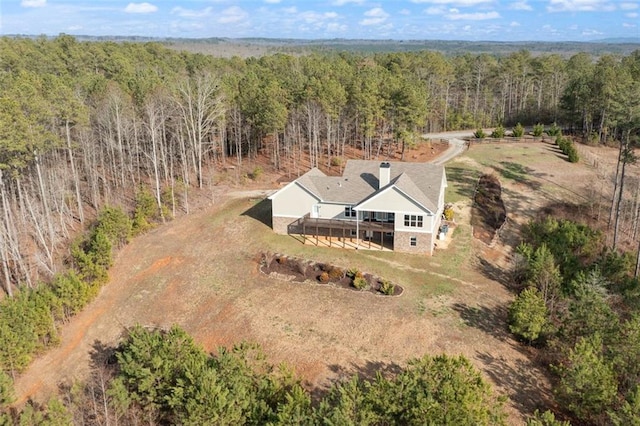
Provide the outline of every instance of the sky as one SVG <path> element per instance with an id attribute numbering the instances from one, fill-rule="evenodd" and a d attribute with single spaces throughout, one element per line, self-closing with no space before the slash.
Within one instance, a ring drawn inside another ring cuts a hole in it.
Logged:
<path id="1" fill-rule="evenodd" d="M 454 40 L 485 41 L 588 41 L 612 38 L 640 38 L 640 0 L 394 0 L 380 1 L 358 0 L 235 0 L 153 0 L 136 2 L 113 0 L 0 0 L 0 34 L 47 35 L 136 36 L 192 38 L 226 37 L 233 38 L 255 37 L 309 39 L 335 39 Z"/>

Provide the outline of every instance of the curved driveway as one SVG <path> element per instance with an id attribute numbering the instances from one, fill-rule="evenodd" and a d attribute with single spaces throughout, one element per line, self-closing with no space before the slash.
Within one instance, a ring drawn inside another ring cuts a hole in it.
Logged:
<path id="1" fill-rule="evenodd" d="M 449 145 L 448 149 L 435 159 L 430 162 L 440 165 L 444 164 L 462 153 L 467 148 L 467 142 L 461 138 L 473 136 L 474 131 L 470 130 L 466 131 L 456 131 L 437 133 L 432 133 L 424 134 L 423 137 L 429 139 L 443 139 L 448 141 Z"/>

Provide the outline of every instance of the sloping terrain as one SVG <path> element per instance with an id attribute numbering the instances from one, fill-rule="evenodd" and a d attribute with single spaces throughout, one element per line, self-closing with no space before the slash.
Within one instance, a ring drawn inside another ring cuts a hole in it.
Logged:
<path id="1" fill-rule="evenodd" d="M 246 340 L 260 343 L 272 363 L 289 363 L 313 393 L 323 392 L 333 380 L 355 373 L 370 377 L 377 371 L 394 372 L 409 359 L 428 353 L 462 354 L 470 358 L 508 399 L 507 405 L 512 423 L 520 423 L 524 415 L 549 403 L 549 383 L 529 350 L 513 340 L 506 327 L 507 306 L 512 298 L 506 268 L 511 247 L 517 240 L 518 227 L 550 200 L 562 200 L 571 195 L 557 182 L 555 174 L 562 169 L 561 181 L 587 182 L 593 172 L 583 165 L 571 165 L 549 152 L 547 143 L 504 148 L 494 160 L 486 160 L 496 146 L 477 146 L 448 167 L 450 197 L 454 202 L 457 226 L 446 249 L 437 250 L 434 257 L 413 256 L 389 252 L 341 250 L 304 246 L 292 237 L 274 235 L 269 228 L 270 205 L 261 198 L 215 197 L 216 203 L 196 214 L 178 219 L 134 240 L 119 253 L 108 285 L 103 288 L 97 299 L 62 329 L 61 345 L 40 357 L 15 383 L 21 402 L 29 398 L 43 399 L 56 392 L 60 384 L 87 377 L 96 354 L 117 343 L 123 331 L 135 324 L 166 328 L 179 323 L 208 350 Z M 405 288 L 401 297 L 385 297 L 322 285 L 305 285 L 266 277 L 258 271 L 260 254 L 269 250 L 348 268 L 355 267 L 390 279 Z M 503 174 L 503 197 L 509 221 L 498 244 L 490 248 L 471 237 L 470 196 L 478 175 L 491 170 Z"/>

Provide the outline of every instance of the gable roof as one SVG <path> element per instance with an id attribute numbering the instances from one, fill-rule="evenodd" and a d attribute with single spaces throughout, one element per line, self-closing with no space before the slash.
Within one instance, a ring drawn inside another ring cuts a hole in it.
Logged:
<path id="1" fill-rule="evenodd" d="M 387 188 L 394 186 L 404 194 L 429 210 L 433 212 L 437 211 L 443 179 L 446 180 L 443 166 L 429 163 L 418 163 L 390 162 L 390 181 L 384 188 L 379 188 L 379 179 L 380 161 L 372 160 L 348 160 L 342 176 L 337 177 L 327 176 L 315 167 L 295 181 L 318 198 L 323 202 L 350 205 L 356 206 Z"/>

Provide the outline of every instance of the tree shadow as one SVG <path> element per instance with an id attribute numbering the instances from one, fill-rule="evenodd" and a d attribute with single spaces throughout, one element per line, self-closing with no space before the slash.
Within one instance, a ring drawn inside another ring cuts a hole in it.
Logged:
<path id="1" fill-rule="evenodd" d="M 545 372 L 538 368 L 532 368 L 531 362 L 520 359 L 510 360 L 503 357 L 484 352 L 477 351 L 475 356 L 483 365 L 482 370 L 489 375 L 493 382 L 507 393 L 509 398 L 520 412 L 526 414 L 532 414 L 537 410 L 544 411 L 554 404 L 553 397 L 541 376 L 546 376 Z M 531 358 L 530 353 L 527 358 Z"/>
<path id="2" fill-rule="evenodd" d="M 447 179 L 448 181 L 456 184 L 456 192 L 460 197 L 470 198 L 473 196 L 477 180 L 481 172 L 462 167 L 448 166 L 446 167 Z"/>
<path id="3" fill-rule="evenodd" d="M 313 387 L 310 392 L 313 404 L 318 404 L 328 393 L 335 384 L 349 380 L 357 375 L 362 380 L 370 381 L 375 379 L 377 374 L 381 374 L 384 378 L 390 378 L 394 377 L 403 371 L 402 367 L 394 362 L 372 361 L 368 361 L 363 364 L 350 363 L 349 365 L 335 364 L 329 365 L 329 369 L 335 374 L 336 378 L 322 385 Z"/>
<path id="4" fill-rule="evenodd" d="M 475 307 L 462 303 L 456 303 L 451 307 L 459 314 L 461 318 L 467 326 L 475 328 L 503 342 L 511 337 L 506 325 L 508 316 L 506 307 L 502 306 L 496 306 L 492 307 L 486 306 L 479 306 Z"/>
<path id="5" fill-rule="evenodd" d="M 92 369 L 99 369 L 107 367 L 111 367 L 117 364 L 116 351 L 117 348 L 113 346 L 107 345 L 100 341 L 96 339 L 93 343 L 89 354 L 91 362 L 90 364 Z"/>
<path id="6" fill-rule="evenodd" d="M 265 198 L 252 205 L 250 208 L 241 213 L 242 216 L 247 216 L 257 221 L 262 223 L 266 226 L 270 228 L 272 227 L 272 211 L 271 200 Z"/>
<path id="7" fill-rule="evenodd" d="M 491 262 L 487 261 L 484 257 L 478 256 L 477 259 L 479 263 L 482 274 L 487 278 L 491 280 L 499 283 L 509 290 L 513 290 L 515 288 L 512 282 L 512 274 L 508 271 L 502 268 L 497 266 Z"/>

